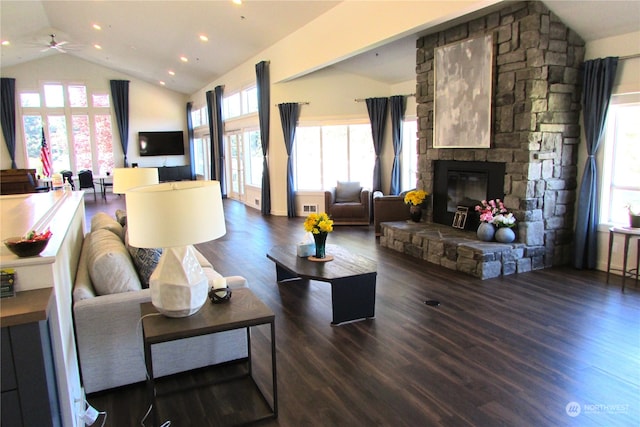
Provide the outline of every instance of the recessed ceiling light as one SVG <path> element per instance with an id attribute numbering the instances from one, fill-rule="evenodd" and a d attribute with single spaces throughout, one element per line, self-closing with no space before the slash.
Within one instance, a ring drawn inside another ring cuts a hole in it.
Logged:
<path id="1" fill-rule="evenodd" d="M 174 76 L 175 76 L 176 73 L 174 72 L 176 71 L 170 70 L 168 72 L 169 75 Z"/>
<path id="2" fill-rule="evenodd" d="M 188 58 L 185 56 L 181 56 L 180 59 L 183 62 L 188 62 Z"/>
<path id="3" fill-rule="evenodd" d="M 204 42 L 207 42 L 209 40 L 207 36 L 203 34 L 201 34 L 200 36 L 199 34 L 199 39 Z"/>
<path id="4" fill-rule="evenodd" d="M 100 25 L 96 23 L 97 24 L 93 24 L 92 27 L 96 30 L 100 30 L 102 29 Z"/>
<path id="5" fill-rule="evenodd" d="M 102 48 L 102 46 L 98 44 L 94 44 L 94 48 L 98 50 L 101 50 Z"/>
<path id="6" fill-rule="evenodd" d="M 166 84 L 164 81 L 159 81 L 159 84 L 163 86 L 167 85 Z"/>
<path id="7" fill-rule="evenodd" d="M 3 40 L 1 43 L 2 46 L 6 46 L 10 45 L 10 42 L 7 40 Z"/>

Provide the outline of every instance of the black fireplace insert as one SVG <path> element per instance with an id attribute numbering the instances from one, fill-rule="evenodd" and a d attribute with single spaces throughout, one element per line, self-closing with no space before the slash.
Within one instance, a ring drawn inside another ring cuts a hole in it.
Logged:
<path id="1" fill-rule="evenodd" d="M 469 230 L 476 230 L 479 224 L 479 215 L 474 209 L 482 200 L 497 199 L 504 199 L 504 189 L 505 163 L 492 162 L 455 161 L 438 160 L 434 162 L 433 222 L 453 226 L 455 221 L 455 226 Z M 466 211 L 466 217 L 464 221 L 460 221 L 460 213 Z"/>

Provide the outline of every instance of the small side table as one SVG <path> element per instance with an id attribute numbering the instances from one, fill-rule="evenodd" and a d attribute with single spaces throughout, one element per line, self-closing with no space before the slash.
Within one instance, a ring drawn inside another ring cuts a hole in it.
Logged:
<path id="1" fill-rule="evenodd" d="M 142 322 L 145 362 L 148 375 L 147 387 L 151 403 L 153 404 L 152 421 L 154 426 L 157 420 L 156 391 L 153 368 L 151 347 L 155 344 L 226 331 L 245 328 L 247 333 L 247 358 L 248 368 L 246 373 L 238 378 L 250 377 L 265 403 L 270 407 L 272 412 L 251 422 L 277 417 L 278 413 L 277 400 L 277 384 L 275 330 L 274 325 L 275 315 L 261 300 L 257 298 L 249 288 L 233 289 L 233 295 L 228 303 L 214 305 L 207 301 L 203 307 L 194 315 L 183 318 L 170 318 L 160 315 L 143 317 Z M 270 324 L 271 340 L 272 384 L 272 403 L 270 404 L 262 391 L 253 378 L 251 350 L 251 326 Z M 142 316 L 157 313 L 156 308 L 148 302 L 140 304 Z M 221 382 L 228 382 L 228 378 Z"/>
<path id="2" fill-rule="evenodd" d="M 625 286 L 625 280 L 628 274 L 631 278 L 635 275 L 636 286 L 638 286 L 640 261 L 640 228 L 622 227 L 611 227 L 609 230 L 609 241 L 606 283 L 609 283 L 609 277 L 611 269 L 611 262 L 613 243 L 615 234 L 620 234 L 624 236 L 623 268 L 622 269 L 622 292 L 624 292 Z M 637 248 L 636 265 L 635 269 L 627 269 L 629 242 L 632 237 L 637 237 Z"/>

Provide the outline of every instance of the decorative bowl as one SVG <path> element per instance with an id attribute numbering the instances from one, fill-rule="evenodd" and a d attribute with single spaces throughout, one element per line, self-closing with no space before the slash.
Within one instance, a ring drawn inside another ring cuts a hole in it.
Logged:
<path id="1" fill-rule="evenodd" d="M 30 257 L 38 255 L 43 251 L 51 238 L 42 239 L 26 240 L 22 237 L 12 237 L 4 240 L 4 243 L 10 251 L 19 257 Z"/>

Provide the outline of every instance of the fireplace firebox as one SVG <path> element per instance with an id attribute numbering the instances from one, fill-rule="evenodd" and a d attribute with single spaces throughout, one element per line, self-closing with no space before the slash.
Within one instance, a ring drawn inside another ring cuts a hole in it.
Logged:
<path id="1" fill-rule="evenodd" d="M 473 209 L 483 200 L 495 199 L 504 197 L 505 163 L 489 162 L 459 161 L 440 160 L 434 162 L 433 222 L 445 225 L 455 226 L 469 230 L 476 230 L 479 224 L 479 214 Z M 460 211 L 467 211 L 465 221 L 460 221 Z"/>

